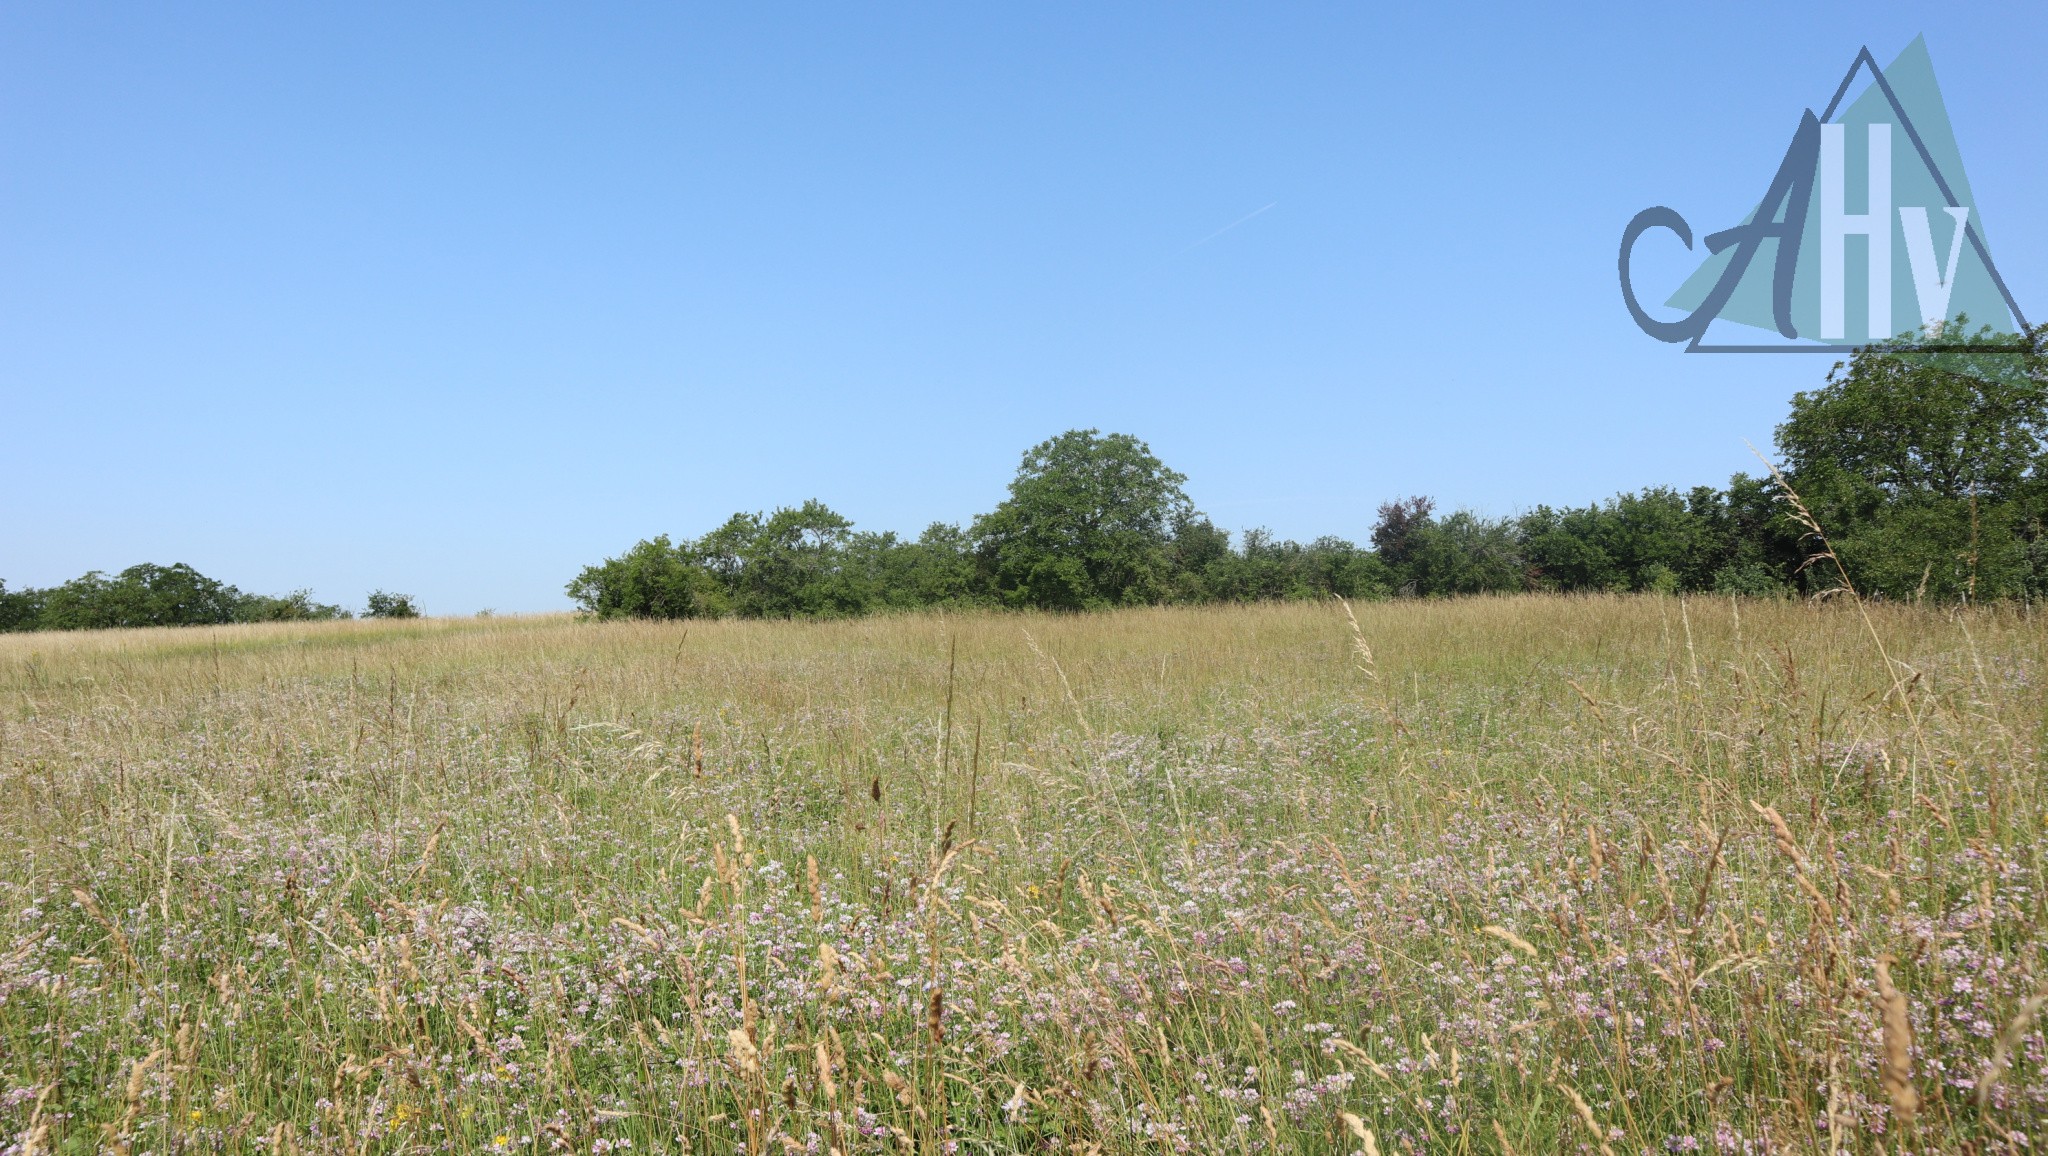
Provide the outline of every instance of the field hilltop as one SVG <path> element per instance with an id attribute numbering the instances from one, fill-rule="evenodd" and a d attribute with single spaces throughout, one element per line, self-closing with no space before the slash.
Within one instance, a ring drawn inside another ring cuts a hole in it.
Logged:
<path id="1" fill-rule="evenodd" d="M 0 1144 L 7 1154 L 347 1153 L 1421 1152 L 2018 1152 L 2048 1136 L 2043 742 L 2045 625 L 2024 602 L 1976 607 L 1640 594 L 1158 608 L 1088 614 L 924 613 L 832 621 L 595 621 L 565 616 L 335 621 L 0 636 Z"/>

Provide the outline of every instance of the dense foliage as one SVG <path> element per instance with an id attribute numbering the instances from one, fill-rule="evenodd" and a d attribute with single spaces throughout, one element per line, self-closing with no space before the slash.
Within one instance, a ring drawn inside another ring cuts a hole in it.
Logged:
<path id="1" fill-rule="evenodd" d="M 2036 330 L 2026 359 L 1976 353 L 1900 353 L 1868 349 L 1832 375 L 1823 389 L 1795 396 L 1791 418 L 1778 430 L 1778 442 L 1794 485 L 1825 528 L 1858 585 L 1894 596 L 1968 600 L 2038 592 L 2048 568 L 2043 532 L 2048 496 L 2043 440 L 2048 424 L 2048 326 Z"/>
<path id="2" fill-rule="evenodd" d="M 1465 509 L 1441 515 L 1427 496 L 1382 504 L 1367 547 L 1331 536 L 1300 544 L 1254 529 L 1236 539 L 1195 510 L 1175 473 L 1132 436 L 1072 430 L 1027 451 L 1006 500 L 965 528 L 937 523 L 915 541 L 861 531 L 818 501 L 764 514 L 739 514 L 701 540 L 656 538 L 582 572 L 567 590 L 586 611 L 602 617 L 839 616 L 896 608 L 985 605 L 1077 610 L 1124 605 L 1545 591 L 1707 592 L 1759 596 L 1819 593 L 1849 577 L 1864 594 L 1896 599 L 1977 600 L 2034 596 L 2048 589 L 2048 474 L 2042 437 L 2048 425 L 2048 360 L 2040 329 L 2014 355 L 1940 351 L 1960 338 L 1924 337 L 1912 347 L 1872 347 L 1835 369 L 1821 389 L 1796 395 L 1777 439 L 1786 466 L 1779 476 L 1735 475 L 1724 488 L 1649 488 L 1583 507 L 1538 506 L 1514 518 L 1492 518 Z M 1829 534 L 1823 541 L 1796 517 L 1788 486 Z M 1844 568 L 1810 564 L 1831 545 Z"/>
<path id="3" fill-rule="evenodd" d="M 368 594 L 364 618 L 417 618 L 423 616 L 411 596 L 377 590 Z"/>
<path id="4" fill-rule="evenodd" d="M 314 601 L 307 589 L 276 596 L 248 593 L 204 575 L 185 563 L 163 566 L 144 563 L 110 576 L 96 570 L 54 587 L 11 590 L 0 580 L 0 631 L 65 630 L 340 619 L 352 617 L 344 607 Z M 365 617 L 418 617 L 420 612 L 409 596 L 372 592 Z"/>

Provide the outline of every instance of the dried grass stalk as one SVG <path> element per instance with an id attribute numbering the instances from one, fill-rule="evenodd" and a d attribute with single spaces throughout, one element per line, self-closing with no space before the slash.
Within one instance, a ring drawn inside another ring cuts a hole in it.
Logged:
<path id="1" fill-rule="evenodd" d="M 1876 961 L 1877 990 L 1874 999 L 1881 1014 L 1883 1050 L 1880 1060 L 1880 1079 L 1902 1127 L 1911 1127 L 1922 1101 L 1912 1082 L 1912 1032 L 1909 1015 L 1909 1004 L 1892 980 L 1890 967 L 1897 959 L 1886 953 Z"/>

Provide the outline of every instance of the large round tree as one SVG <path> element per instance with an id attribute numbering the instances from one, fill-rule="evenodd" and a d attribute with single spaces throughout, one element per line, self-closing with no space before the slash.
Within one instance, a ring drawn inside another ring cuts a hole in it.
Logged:
<path id="1" fill-rule="evenodd" d="M 1794 395 L 1789 418 L 1776 432 L 1791 483 L 1818 518 L 1858 588 L 1896 598 L 1979 599 L 2042 592 L 2044 537 L 2048 532 L 2048 327 L 2014 340 L 2008 352 L 1982 352 L 1995 336 L 1987 330 L 1970 337 L 1960 327 L 1911 342 L 1869 345 L 1831 373 L 1824 388 Z"/>
<path id="2" fill-rule="evenodd" d="M 1006 501 L 974 522 L 972 532 L 979 558 L 1000 597 L 1008 604 L 1053 609 L 1085 609 L 1153 602 L 1167 594 L 1171 570 L 1169 550 L 1173 525 L 1192 514 L 1192 506 L 1182 489 L 1185 476 L 1166 467 L 1142 441 L 1125 434 L 1102 435 L 1091 429 L 1067 432 L 1027 450 Z"/>

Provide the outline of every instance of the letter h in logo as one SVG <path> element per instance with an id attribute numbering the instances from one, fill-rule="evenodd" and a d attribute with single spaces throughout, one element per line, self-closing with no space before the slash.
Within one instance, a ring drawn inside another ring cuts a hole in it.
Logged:
<path id="1" fill-rule="evenodd" d="M 1868 124 L 1868 152 L 1867 211 L 1857 215 L 1846 212 L 1846 127 L 1839 123 L 1820 124 L 1819 234 L 1820 250 L 1820 320 L 1822 340 L 1845 338 L 1846 237 L 1859 234 L 1867 238 L 1868 333 L 1874 337 L 1891 335 L 1892 273 L 1892 124 Z"/>

